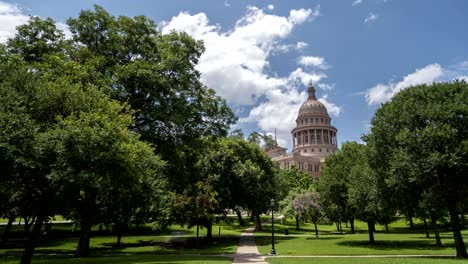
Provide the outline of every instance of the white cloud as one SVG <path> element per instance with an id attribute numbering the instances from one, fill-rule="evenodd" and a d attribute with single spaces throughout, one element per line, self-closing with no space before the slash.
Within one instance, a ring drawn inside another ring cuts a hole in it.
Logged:
<path id="1" fill-rule="evenodd" d="M 352 4 L 352 6 L 355 6 L 360 4 L 364 1 L 362 0 L 355 0 Z"/>
<path id="2" fill-rule="evenodd" d="M 227 1 L 228 0 L 224 1 L 224 5 L 225 7 L 229 7 L 232 5 Z"/>
<path id="3" fill-rule="evenodd" d="M 11 4 L 6 2 L 0 1 L 0 43 L 4 43 L 10 38 L 14 36 L 16 32 L 16 27 L 27 22 L 29 18 L 29 16 L 23 14 L 18 6 Z"/>
<path id="4" fill-rule="evenodd" d="M 323 57 L 313 56 L 302 56 L 298 58 L 298 64 L 305 66 L 310 66 L 317 67 L 322 69 L 326 69 L 327 67 L 327 66 Z"/>
<path id="5" fill-rule="evenodd" d="M 275 6 L 274 8 L 274 5 L 271 4 L 267 6 L 267 9 L 272 10 L 274 10 Z"/>
<path id="6" fill-rule="evenodd" d="M 319 97 L 318 101 L 322 102 L 325 106 L 327 109 L 329 114 L 336 117 L 342 112 L 342 108 L 331 102 L 327 100 L 329 95 L 325 94 L 320 98 Z"/>
<path id="7" fill-rule="evenodd" d="M 13 37 L 16 33 L 16 27 L 21 25 L 27 23 L 30 17 L 30 16 L 23 14 L 23 10 L 16 5 L 6 2 L 0 1 L 0 43 L 5 43 L 9 38 Z M 63 31 L 66 38 L 71 38 L 71 33 L 66 24 L 61 22 L 56 22 L 57 28 Z"/>
<path id="8" fill-rule="evenodd" d="M 268 100 L 265 102 L 260 104 L 251 110 L 249 116 L 239 120 L 239 123 L 247 123 L 256 122 L 260 129 L 272 133 L 276 128 L 278 143 L 281 146 L 286 146 L 290 145 L 291 131 L 295 126 L 295 120 L 297 117 L 298 111 L 303 102 L 306 100 L 307 96 L 305 91 L 299 93 L 296 89 L 292 89 L 283 91 L 276 89 L 268 92 L 266 96 Z"/>
<path id="9" fill-rule="evenodd" d="M 309 82 L 318 83 L 326 77 L 325 73 L 305 70 L 299 67 L 284 76 L 278 76 L 270 72 L 269 65 L 269 58 L 276 52 L 287 52 L 293 49 L 303 49 L 308 43 L 285 44 L 284 42 L 298 25 L 310 21 L 319 15 L 319 8 L 291 10 L 288 17 L 265 13 L 262 9 L 252 6 L 247 8 L 246 14 L 237 21 L 232 29 L 224 30 L 212 24 L 204 13 L 200 13 L 192 15 L 183 11 L 162 26 L 163 35 L 171 30 L 184 31 L 197 39 L 203 40 L 206 48 L 205 52 L 201 57 L 197 68 L 201 73 L 201 79 L 207 86 L 216 90 L 218 94 L 226 98 L 230 104 L 243 109 L 252 109 L 239 119 L 239 123 L 255 123 L 262 132 L 273 133 L 276 127 L 279 145 L 290 145 L 290 130 L 294 127 L 298 109 L 307 98 L 305 90 Z"/>
<path id="10" fill-rule="evenodd" d="M 364 23 L 372 23 L 378 19 L 378 15 L 373 13 L 369 13 L 367 17 L 364 19 Z"/>
<path id="11" fill-rule="evenodd" d="M 277 44 L 272 47 L 272 51 L 273 53 L 278 52 L 285 53 L 290 51 L 294 49 L 299 51 L 303 49 L 308 46 L 308 44 L 304 42 L 298 42 L 294 45 L 295 44 Z"/>
<path id="12" fill-rule="evenodd" d="M 304 48 L 308 46 L 308 44 L 304 42 L 297 42 L 296 45 L 296 49 L 297 49 L 299 50 Z"/>
<path id="13" fill-rule="evenodd" d="M 321 80 L 327 76 L 324 73 L 306 72 L 301 68 L 297 68 L 295 71 L 291 72 L 288 78 L 289 82 L 295 82 L 299 81 L 302 85 L 307 86 L 310 82 L 315 83 L 319 82 Z"/>
<path id="14" fill-rule="evenodd" d="M 207 51 L 201 56 L 197 69 L 202 73 L 202 81 L 207 85 L 215 89 L 217 93 L 226 98 L 231 103 L 243 105 L 253 105 L 266 91 L 286 85 L 288 78 L 282 77 L 270 76 L 267 72 L 269 64 L 269 57 L 273 51 L 281 50 L 284 52 L 288 50 L 288 46 L 281 46 L 281 41 L 288 37 L 296 26 L 318 13 L 310 9 L 291 10 L 289 17 L 267 14 L 259 8 L 250 6 L 247 10 L 246 14 L 237 21 L 233 29 L 225 32 L 221 31 L 220 27 L 210 24 L 207 16 L 203 13 L 191 15 L 186 12 L 181 12 L 166 23 L 162 30 L 164 35 L 172 30 L 184 31 L 197 39 L 203 39 Z"/>
<path id="15" fill-rule="evenodd" d="M 335 88 L 335 84 L 320 83 L 316 85 L 318 86 L 318 87 L 323 90 L 333 90 Z"/>
<path id="16" fill-rule="evenodd" d="M 317 6 L 314 12 L 312 9 L 306 9 L 302 8 L 297 10 L 296 9 L 292 9 L 290 12 L 290 16 L 289 16 L 288 20 L 294 24 L 301 24 L 307 20 L 309 18 L 314 18 L 318 16 L 319 16 L 320 12 L 319 11 L 319 6 Z"/>
<path id="17" fill-rule="evenodd" d="M 410 86 L 427 83 L 431 83 L 441 78 L 444 74 L 444 69 L 438 64 L 430 64 L 409 74 L 403 78 L 404 79 L 397 83 L 382 84 L 378 84 L 368 90 L 365 96 L 366 100 L 369 105 L 379 104 L 388 101 L 395 94 L 401 90 L 406 88 Z"/>

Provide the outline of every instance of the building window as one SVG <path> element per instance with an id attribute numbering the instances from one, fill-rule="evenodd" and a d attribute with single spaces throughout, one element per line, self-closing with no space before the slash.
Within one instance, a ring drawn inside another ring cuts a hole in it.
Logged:
<path id="1" fill-rule="evenodd" d="M 307 153 L 307 149 L 306 150 L 305 148 L 304 153 Z"/>
<path id="2" fill-rule="evenodd" d="M 327 149 L 327 152 L 329 152 L 329 149 Z"/>
<path id="3" fill-rule="evenodd" d="M 308 122 L 308 118 L 306 118 L 305 121 L 306 125 Z"/>
<path id="4" fill-rule="evenodd" d="M 319 152 L 322 152 L 322 149 L 319 149 Z"/>
<path id="5" fill-rule="evenodd" d="M 312 148 L 311 151 L 314 152 L 314 148 Z"/>

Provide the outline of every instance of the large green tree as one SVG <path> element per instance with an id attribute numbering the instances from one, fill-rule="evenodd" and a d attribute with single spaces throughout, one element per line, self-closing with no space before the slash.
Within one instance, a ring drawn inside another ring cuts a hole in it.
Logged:
<path id="1" fill-rule="evenodd" d="M 329 219 L 338 223 L 338 229 L 340 222 L 350 221 L 351 232 L 354 234 L 354 221 L 356 208 L 349 202 L 349 197 L 351 177 L 351 171 L 357 157 L 355 153 L 355 147 L 357 143 L 349 142 L 343 144 L 342 149 L 334 155 L 328 157 L 322 169 L 318 190 L 321 196 L 325 214 Z"/>
<path id="2" fill-rule="evenodd" d="M 143 140 L 153 143 L 157 151 L 168 164 L 169 172 L 173 178 L 170 183 L 180 192 L 190 180 L 195 158 L 195 149 L 200 148 L 200 138 L 204 136 L 225 136 L 230 126 L 236 120 L 234 115 L 224 100 L 217 96 L 214 91 L 200 82 L 200 74 L 195 67 L 204 49 L 203 43 L 192 38 L 185 33 L 172 32 L 166 35 L 161 34 L 154 22 L 143 16 L 129 17 L 123 16 L 115 17 L 96 5 L 93 10 L 82 11 L 77 18 L 70 18 L 67 22 L 70 28 L 74 48 L 72 58 L 85 65 L 91 64 L 106 82 L 112 97 L 123 102 L 128 102 L 134 113 L 135 121 L 132 129 L 140 134 Z"/>
<path id="3" fill-rule="evenodd" d="M 119 204 L 106 202 L 108 197 L 119 198 L 132 196 L 136 194 L 120 192 L 126 187 L 144 188 L 154 194 L 145 198 L 149 203 L 147 208 L 159 210 L 158 195 L 166 195 L 161 173 L 163 164 L 153 151 L 153 147 L 139 140 L 140 135 L 128 129 L 136 123 L 128 106 L 109 97 L 109 82 L 103 74 L 96 73 L 99 58 L 93 58 L 91 63 L 76 60 L 74 56 L 84 50 L 66 40 L 51 19 L 30 18 L 29 23 L 19 27 L 17 35 L 0 49 L 0 151 L 6 174 L 1 180 L 3 186 L 11 186 L 7 192 L 0 190 L 9 204 L 3 208 L 3 214 L 19 215 L 28 220 L 25 231 L 29 238 L 20 263 L 30 263 L 37 238 L 47 217 L 58 212 L 64 213 L 81 225 L 81 235 L 77 252 L 79 256 L 87 256 L 89 249 L 90 225 L 104 220 L 102 211 L 110 207 L 117 212 Z M 125 216 L 115 217 L 115 222 L 125 220 Z"/>
<path id="4" fill-rule="evenodd" d="M 391 101 L 382 105 L 378 110 L 372 120 L 372 129 L 366 140 L 372 151 L 371 165 L 377 173 L 380 182 L 384 182 L 392 188 L 401 192 L 412 191 L 409 195 L 419 200 L 424 193 L 429 194 L 436 189 L 438 197 L 449 213 L 456 250 L 456 256 L 462 258 L 468 257 L 464 242 L 461 234 L 460 215 L 462 204 L 468 194 L 468 133 L 468 84 L 464 81 L 456 81 L 447 83 L 435 83 L 428 85 L 418 85 L 401 91 L 393 97 Z"/>
<path id="5" fill-rule="evenodd" d="M 326 160 L 324 168 L 322 172 L 319 184 L 319 190 L 325 210 L 328 214 L 335 215 L 340 219 L 351 221 L 351 231 L 354 232 L 354 218 L 364 221 L 368 224 L 369 242 L 371 245 L 375 244 L 374 235 L 374 227 L 377 222 L 387 222 L 391 220 L 394 213 L 391 206 L 387 199 L 386 191 L 380 186 L 376 180 L 375 173 L 369 165 L 369 150 L 367 146 L 356 142 L 345 142 L 340 151 Z"/>
<path id="6" fill-rule="evenodd" d="M 218 212 L 223 209 L 241 207 L 245 209 L 251 210 L 256 219 L 256 227 L 261 230 L 260 214 L 269 209 L 269 202 L 271 198 L 276 198 L 279 184 L 276 168 L 271 160 L 261 148 L 240 138 L 218 138 L 220 139 L 205 144 L 209 147 L 201 154 L 196 167 L 200 178 L 207 179 L 210 184 L 216 192 L 218 203 Z"/>

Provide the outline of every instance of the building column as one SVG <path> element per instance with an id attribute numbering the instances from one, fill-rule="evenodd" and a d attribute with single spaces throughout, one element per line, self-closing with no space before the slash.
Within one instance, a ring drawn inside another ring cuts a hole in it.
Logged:
<path id="1" fill-rule="evenodd" d="M 321 137 L 322 145 L 326 144 L 324 142 L 324 140 L 323 129 L 321 129 Z"/>
<path id="2" fill-rule="evenodd" d="M 315 145 L 319 144 L 318 143 L 317 140 L 317 129 L 314 129 L 314 137 Z"/>

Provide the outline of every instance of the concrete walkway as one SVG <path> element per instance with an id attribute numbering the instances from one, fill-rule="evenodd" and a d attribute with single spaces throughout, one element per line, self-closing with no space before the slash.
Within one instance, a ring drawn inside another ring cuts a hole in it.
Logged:
<path id="1" fill-rule="evenodd" d="M 268 264 L 265 261 L 265 256 L 260 254 L 256 245 L 254 233 L 254 227 L 250 227 L 243 232 L 240 237 L 239 245 L 237 251 L 234 255 L 234 259 L 233 263 L 249 263 Z"/>

